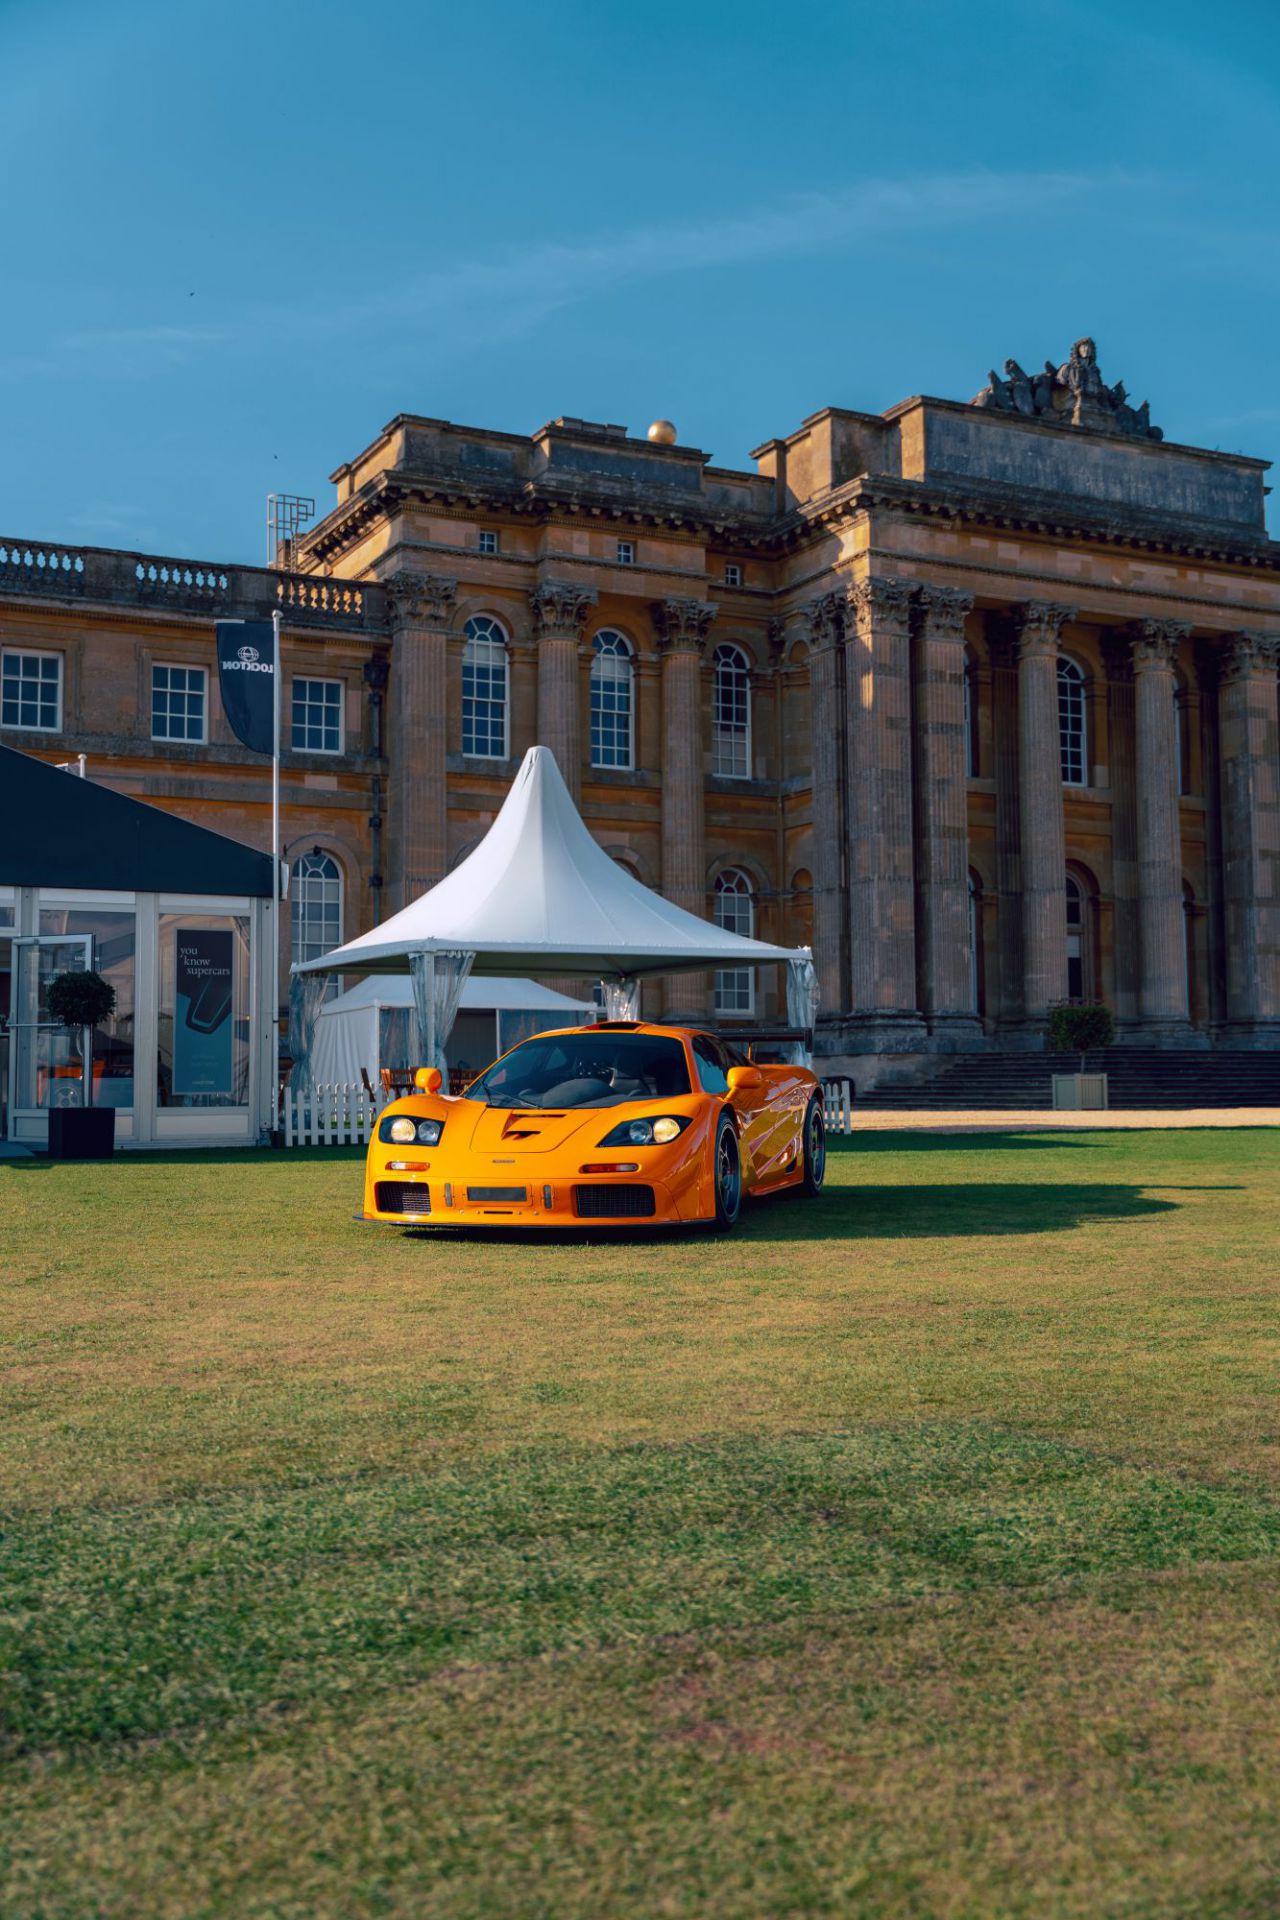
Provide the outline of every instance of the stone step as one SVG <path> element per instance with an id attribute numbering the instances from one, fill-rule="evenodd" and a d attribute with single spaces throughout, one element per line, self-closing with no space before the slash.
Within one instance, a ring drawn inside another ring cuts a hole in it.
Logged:
<path id="1" fill-rule="evenodd" d="M 1108 1073 L 1110 1105 L 1114 1108 L 1174 1110 L 1185 1107 L 1280 1106 L 1280 1051 L 1182 1049 L 1160 1050 L 1123 1046 L 1087 1055 L 1085 1071 Z M 881 1086 L 860 1097 L 858 1103 L 870 1109 L 950 1109 L 1051 1108 L 1051 1075 L 1078 1071 L 1078 1055 L 994 1052 L 941 1058 L 927 1079 Z"/>

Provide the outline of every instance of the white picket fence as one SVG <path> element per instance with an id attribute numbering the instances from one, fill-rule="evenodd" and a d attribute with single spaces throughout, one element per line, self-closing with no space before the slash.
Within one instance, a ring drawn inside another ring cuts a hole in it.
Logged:
<path id="1" fill-rule="evenodd" d="M 822 1084 L 825 1123 L 828 1133 L 848 1134 L 852 1132 L 852 1094 L 849 1079 L 822 1079 Z"/>
<path id="2" fill-rule="evenodd" d="M 281 1103 L 285 1146 L 328 1146 L 368 1144 L 379 1114 L 391 1097 L 380 1093 L 372 1099 L 361 1083 L 319 1085 L 309 1093 L 295 1094 L 286 1085 Z"/>
<path id="3" fill-rule="evenodd" d="M 368 1144 L 379 1114 L 392 1096 L 379 1093 L 372 1101 L 363 1084 L 347 1083 L 316 1087 L 311 1093 L 295 1095 L 286 1084 L 281 1102 L 285 1145 L 289 1147 Z M 852 1102 L 850 1082 L 846 1079 L 825 1079 L 821 1081 L 826 1125 L 829 1133 L 848 1134 L 852 1132 Z"/>

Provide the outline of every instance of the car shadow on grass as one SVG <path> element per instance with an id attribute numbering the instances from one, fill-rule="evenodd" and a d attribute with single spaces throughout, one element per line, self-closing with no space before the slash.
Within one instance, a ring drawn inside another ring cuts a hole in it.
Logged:
<path id="1" fill-rule="evenodd" d="M 992 1186 L 930 1185 L 861 1186 L 829 1189 L 815 1201 L 796 1194 L 748 1203 L 735 1232 L 745 1240 L 802 1242 L 1008 1236 L 1072 1231 L 1088 1225 L 1158 1217 L 1177 1210 L 1178 1200 L 1153 1197 L 1143 1186 L 1117 1183 L 1012 1183 Z M 694 1236 L 712 1236 L 710 1227 L 617 1228 L 570 1231 L 435 1226 L 401 1230 L 406 1239 L 546 1247 L 671 1245 Z M 1238 1187 L 1163 1187 L 1161 1193 L 1239 1191 Z"/>

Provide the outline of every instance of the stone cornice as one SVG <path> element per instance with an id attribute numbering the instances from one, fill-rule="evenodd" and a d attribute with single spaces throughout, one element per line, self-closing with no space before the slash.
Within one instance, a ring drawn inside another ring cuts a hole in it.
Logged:
<path id="1" fill-rule="evenodd" d="M 692 651 L 700 655 L 704 653 L 708 636 L 718 610 L 714 603 L 679 597 L 653 602 L 652 615 L 659 650 L 666 652 Z"/>
<path id="2" fill-rule="evenodd" d="M 457 593 L 457 581 L 443 576 L 400 570 L 384 583 L 394 627 L 413 626 L 446 627 L 451 619 Z"/>
<path id="3" fill-rule="evenodd" d="M 579 643 L 582 639 L 589 610 L 598 603 L 597 591 L 564 580 L 543 580 L 530 590 L 528 598 L 533 617 L 536 638 L 568 637 Z"/>

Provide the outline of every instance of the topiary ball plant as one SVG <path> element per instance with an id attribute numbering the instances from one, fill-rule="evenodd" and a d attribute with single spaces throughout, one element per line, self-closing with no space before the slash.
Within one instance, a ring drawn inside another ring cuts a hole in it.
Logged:
<path id="1" fill-rule="evenodd" d="M 95 971 L 73 970 L 58 975 L 49 985 L 47 1002 L 49 1013 L 69 1029 L 100 1026 L 114 1012 L 116 1004 L 116 990 Z"/>
<path id="2" fill-rule="evenodd" d="M 1054 1051 L 1077 1051 L 1080 1056 L 1080 1071 L 1085 1072 L 1085 1058 L 1088 1050 L 1106 1048 L 1115 1040 L 1115 1023 L 1111 1011 L 1104 1003 L 1087 1004 L 1061 1004 L 1050 1009 L 1049 1036 Z"/>

